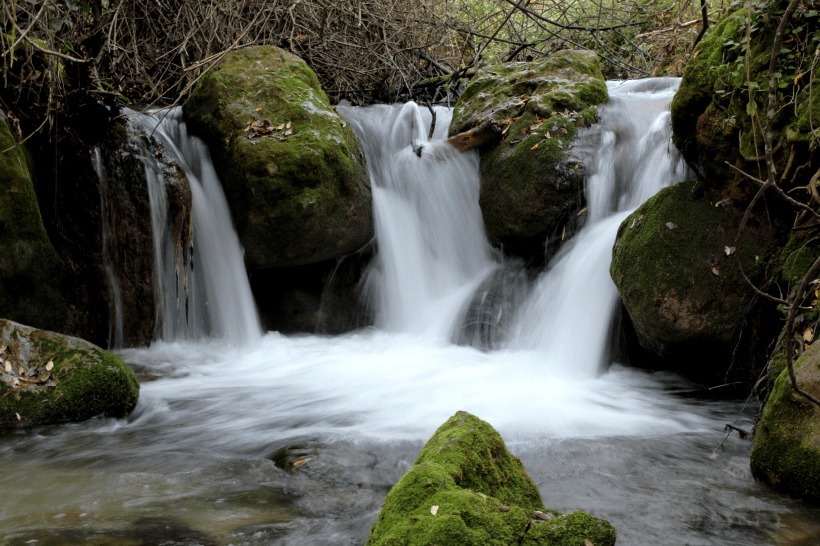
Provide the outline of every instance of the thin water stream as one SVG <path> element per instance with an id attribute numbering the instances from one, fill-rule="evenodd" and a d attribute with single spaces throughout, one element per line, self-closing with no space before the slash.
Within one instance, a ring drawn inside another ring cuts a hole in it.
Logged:
<path id="1" fill-rule="evenodd" d="M 665 80 L 610 86 L 614 102 L 602 112 L 603 125 L 589 134 L 588 145 L 613 161 L 590 162 L 589 217 L 576 240 L 566 246 L 531 287 L 523 274 L 498 274 L 511 268 L 485 244 L 477 202 L 477 157 L 450 153 L 427 139 L 430 115 L 410 105 L 343 111 L 364 140 L 374 191 L 378 254 L 365 279 L 377 316 L 377 327 L 337 337 L 264 335 L 237 342 L 229 337 L 155 342 L 151 348 L 121 350 L 143 380 L 139 406 L 127 420 L 101 420 L 1 434 L 0 442 L 0 541 L 4 544 L 216 544 L 339 545 L 363 543 L 389 488 L 403 475 L 432 431 L 457 410 L 468 410 L 496 427 L 536 481 L 547 506 L 561 510 L 581 509 L 611 520 L 622 545 L 682 545 L 815 544 L 820 532 L 820 508 L 781 496 L 752 480 L 748 467 L 749 440 L 723 436 L 726 422 L 749 429 L 753 412 L 740 401 L 713 401 L 698 397 L 694 386 L 671 374 L 651 374 L 612 363 L 607 355 L 614 293 L 606 271 L 614 231 L 625 214 L 658 188 L 683 176 L 668 143 L 668 124 L 661 120 L 676 82 Z M 465 308 L 491 300 L 480 292 L 497 293 L 496 279 L 514 283 L 522 305 L 508 329 L 489 334 L 499 341 L 491 351 L 455 343 L 472 315 Z M 651 166 L 645 180 L 662 186 L 651 188 L 632 183 Z M 434 141 L 446 131 L 442 113 Z M 619 157 L 632 157 L 630 168 Z"/>

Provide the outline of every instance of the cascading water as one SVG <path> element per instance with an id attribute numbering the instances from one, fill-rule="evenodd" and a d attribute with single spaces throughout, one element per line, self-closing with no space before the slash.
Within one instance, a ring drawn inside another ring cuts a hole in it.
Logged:
<path id="1" fill-rule="evenodd" d="M 432 116 L 412 102 L 404 105 L 371 107 L 365 109 L 340 107 L 340 112 L 350 120 L 364 147 L 371 180 L 378 254 L 367 275 L 368 290 L 376 312 L 376 326 L 384 330 L 428 335 L 447 340 L 453 336 L 456 321 L 465 303 L 477 286 L 496 266 L 484 233 L 483 222 L 478 204 L 478 156 L 474 153 L 457 154 L 441 141 L 446 136 L 452 114 L 449 109 L 436 108 L 435 134 L 428 140 Z"/>
<path id="2" fill-rule="evenodd" d="M 379 255 L 368 276 L 381 327 L 335 337 L 266 335 L 257 343 L 231 345 L 218 340 L 183 340 L 120 352 L 142 375 L 139 407 L 128 420 L 102 419 L 8 435 L 0 445 L 0 540 L 13 544 L 124 543 L 327 545 L 364 543 L 388 488 L 399 480 L 434 429 L 457 410 L 468 410 L 495 426 L 535 479 L 547 507 L 563 511 L 584 510 L 612 521 L 623 544 L 773 544 L 820 533 L 820 510 L 774 494 L 753 480 L 748 469 L 749 442 L 723 433 L 725 422 L 751 427 L 742 403 L 676 395 L 692 387 L 678 377 L 613 366 L 597 374 L 610 320 L 604 301 L 613 295 L 607 272 L 611 244 L 618 221 L 653 189 L 636 178 L 668 185 L 681 174 L 678 170 L 655 171 L 669 152 L 665 110 L 675 82 L 611 84 L 612 101 L 587 145 L 600 146 L 598 166 L 592 165 L 587 224 L 539 281 L 519 317 L 514 337 L 488 351 L 441 342 L 461 329 L 457 324 L 487 315 L 490 327 L 525 297 L 519 288 L 491 286 L 523 283 L 523 274 L 497 262 L 484 239 L 477 203 L 476 157 L 427 140 L 428 115 L 414 106 L 341 109 L 364 138 L 374 186 Z M 194 275 L 206 266 L 203 245 L 194 219 Z M 632 121 L 644 114 L 658 114 L 658 132 L 633 128 Z M 169 290 L 175 293 L 177 254 L 171 255 Z M 435 138 L 443 138 L 447 114 L 439 110 Z M 490 301 L 507 292 L 517 294 L 512 305 Z M 201 173 L 185 151 L 185 168 Z M 158 119 L 150 114 L 146 131 L 153 131 Z M 625 135 L 643 136 L 644 148 Z M 161 137 L 169 130 L 165 121 L 155 133 Z M 560 347 L 565 335 L 574 351 Z"/>
<path id="3" fill-rule="evenodd" d="M 173 161 L 184 169 L 191 195 L 190 224 L 174 226 L 174 222 L 180 222 L 179 210 L 175 216 L 169 212 L 168 187 L 180 180 L 169 180 L 168 166 L 160 165 L 155 155 L 144 142 L 142 158 L 149 186 L 155 257 L 155 291 L 157 303 L 157 322 L 162 340 L 194 339 L 209 336 L 223 338 L 237 344 L 244 344 L 261 338 L 261 328 L 244 265 L 243 251 L 233 227 L 226 200 L 205 144 L 199 139 L 188 135 L 180 108 L 151 112 L 126 112 L 133 125 L 144 135 L 159 138 Z"/>
<path id="4" fill-rule="evenodd" d="M 592 158 L 587 161 L 587 224 L 571 241 L 564 246 L 538 281 L 532 295 L 520 311 L 510 346 L 543 351 L 553 366 L 579 375 L 595 375 L 609 360 L 609 336 L 618 303 L 617 291 L 609 276 L 612 248 L 618 227 L 631 211 L 662 188 L 686 179 L 687 167 L 671 144 L 671 128 L 668 107 L 679 82 L 673 78 L 651 80 L 609 83 L 610 102 L 600 110 L 600 123 L 581 140 L 579 153 Z"/>

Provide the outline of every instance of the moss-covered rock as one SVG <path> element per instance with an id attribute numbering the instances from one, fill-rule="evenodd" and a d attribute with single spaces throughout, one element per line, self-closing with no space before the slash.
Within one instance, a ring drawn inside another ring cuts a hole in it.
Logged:
<path id="1" fill-rule="evenodd" d="M 190 128 L 208 143 L 224 187 L 246 256 L 247 265 L 252 269 L 315 263 L 350 253 L 367 243 L 373 235 L 370 189 L 361 151 L 355 136 L 346 123 L 332 108 L 315 75 L 301 59 L 283 50 L 268 45 L 229 52 L 214 70 L 205 75 L 183 107 Z"/>
<path id="2" fill-rule="evenodd" d="M 609 100 L 607 90 L 596 55 L 592 52 L 562 51 L 544 60 L 495 65 L 484 68 L 471 80 L 455 107 L 450 133 L 457 134 L 489 119 L 505 127 L 503 140 L 497 145 L 481 152 L 481 188 L 480 203 L 488 236 L 493 244 L 503 245 L 506 251 L 528 257 L 543 253 L 543 245 L 549 236 L 562 231 L 583 204 L 583 170 L 568 152 L 579 128 L 585 126 L 597 119 L 597 106 Z"/>
<path id="3" fill-rule="evenodd" d="M 615 543 L 615 529 L 604 520 L 579 512 L 564 515 L 544 509 L 537 488 L 520 461 L 508 452 L 501 437 L 489 424 L 466 412 L 458 412 L 440 427 L 422 450 L 414 465 L 391 490 L 372 530 L 367 545 L 508 546 L 512 544 L 585 546 L 586 542 L 601 546 Z"/>
<path id="4" fill-rule="evenodd" d="M 61 262 L 46 233 L 40 212 L 25 149 L 19 146 L 6 116 L 0 112 L 0 312 L 15 320 L 50 328 L 58 328 L 64 323 L 66 315 L 66 303 L 60 292 L 63 276 Z"/>
<path id="5" fill-rule="evenodd" d="M 0 318 L 0 423 L 0 429 L 79 421 L 96 416 L 125 417 L 136 407 L 139 393 L 139 385 L 133 372 L 120 358 L 84 340 L 26 326 Z"/>
<path id="6" fill-rule="evenodd" d="M 793 391 L 787 370 L 783 370 L 775 382 L 773 390 L 765 406 L 762 417 L 756 428 L 751 456 L 751 468 L 754 476 L 778 489 L 803 497 L 820 500 L 820 408 Z M 795 371 L 799 387 L 816 398 L 820 398 L 820 344 L 814 342 L 795 363 Z"/>
<path id="7" fill-rule="evenodd" d="M 757 281 L 762 277 L 764 265 L 775 247 L 771 227 L 751 219 L 738 241 L 736 235 L 744 210 L 721 201 L 720 195 L 707 192 L 693 182 L 684 182 L 663 190 L 640 207 L 621 224 L 615 243 L 610 272 L 633 324 L 640 344 L 650 352 L 662 357 L 667 365 L 699 380 L 723 382 L 725 373 L 730 366 L 744 324 L 754 311 L 751 305 L 755 294 L 742 277 L 739 264 L 751 280 Z"/>
<path id="8" fill-rule="evenodd" d="M 765 179 L 763 128 L 767 120 L 769 64 L 774 35 L 788 0 L 770 0 L 751 7 L 743 7 L 726 17 L 709 30 L 687 64 L 680 86 L 671 106 L 674 143 L 705 181 L 724 188 L 727 195 L 737 196 L 756 191 L 757 187 L 735 168 Z M 773 122 L 774 157 L 778 173 L 788 186 L 804 186 L 817 169 L 818 157 L 811 151 L 820 138 L 816 120 L 820 119 L 820 94 L 811 92 L 818 87 L 818 74 L 810 68 L 819 36 L 816 30 L 820 17 L 817 10 L 804 3 L 797 8 L 784 36 L 784 45 L 777 64 L 778 88 L 778 105 Z M 809 168 L 797 168 L 809 162 Z"/>

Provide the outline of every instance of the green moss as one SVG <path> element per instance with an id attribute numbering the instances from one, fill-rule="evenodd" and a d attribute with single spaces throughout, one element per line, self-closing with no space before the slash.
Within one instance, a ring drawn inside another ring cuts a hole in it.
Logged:
<path id="1" fill-rule="evenodd" d="M 820 500 L 820 408 L 793 392 L 788 374 L 785 369 L 777 379 L 772 392 L 765 406 L 762 417 L 756 428 L 751 456 L 751 469 L 755 476 L 776 488 L 798 496 Z M 799 386 L 816 397 L 820 396 L 820 344 L 815 343 L 794 364 Z"/>
<path id="2" fill-rule="evenodd" d="M 85 341 L 42 330 L 37 330 L 0 319 L 0 345 L 9 346 L 5 358 L 13 363 L 14 370 L 22 366 L 25 370 L 35 370 L 33 377 L 40 379 L 36 383 L 26 384 L 25 388 L 12 388 L 6 381 L 0 382 L 0 428 L 4 428 L 80 421 L 94 416 L 123 417 L 129 414 L 137 404 L 139 385 L 132 370 L 118 357 Z M 45 365 L 50 361 L 54 367 L 48 372 Z"/>
<path id="3" fill-rule="evenodd" d="M 663 190 L 643 204 L 621 224 L 614 248 L 610 271 L 636 329 L 639 340 L 645 348 L 661 356 L 680 360 L 690 375 L 709 374 L 709 380 L 720 378 L 726 369 L 754 295 L 740 274 L 739 261 L 748 277 L 754 280 L 761 278 L 764 265 L 775 247 L 771 227 L 751 220 L 738 241 L 735 236 L 744 210 L 731 206 L 714 206 L 721 199 L 719 194 L 705 194 L 692 182 L 684 182 Z"/>
<path id="4" fill-rule="evenodd" d="M 414 546 L 428 545 L 507 546 L 513 544 L 552 545 L 575 544 L 583 546 L 585 538 L 597 545 L 615 544 L 615 531 L 607 522 L 580 512 L 564 516 L 544 509 L 535 485 L 526 473 L 520 461 L 508 453 L 500 436 L 488 424 L 465 412 L 459 412 L 439 428 L 421 452 L 416 462 L 389 493 L 368 541 L 367 545 Z M 546 522 L 536 517 L 535 511 L 539 511 Z"/>
<path id="5" fill-rule="evenodd" d="M 780 266 L 780 277 L 785 281 L 792 283 L 802 281 L 803 277 L 807 274 L 809 269 L 820 253 L 820 242 L 814 239 L 808 239 L 802 236 L 798 233 L 791 236 L 781 253 Z"/>
<path id="6" fill-rule="evenodd" d="M 5 317 L 37 325 L 56 327 L 65 319 L 66 305 L 60 290 L 62 275 L 61 263 L 47 236 L 40 213 L 28 164 L 27 154 L 23 146 L 18 146 L 7 119 L 0 113 L 0 150 L 4 150 L 0 155 L 0 312 Z"/>
<path id="7" fill-rule="evenodd" d="M 485 120 L 492 120 L 507 128 L 501 142 L 491 149 L 481 151 L 481 205 L 486 229 L 492 243 L 504 246 L 506 251 L 543 255 L 543 242 L 581 207 L 583 173 L 567 166 L 569 151 L 580 126 L 586 126 L 597 120 L 597 106 L 609 100 L 607 90 L 596 55 L 590 52 L 562 51 L 549 58 L 529 63 L 507 63 L 483 68 L 471 81 L 456 105 L 450 129 L 451 134 L 462 132 Z"/>
<path id="8" fill-rule="evenodd" d="M 360 147 L 353 132 L 331 107 L 314 74 L 301 59 L 277 48 L 256 46 L 228 54 L 216 69 L 204 77 L 184 107 L 190 127 L 209 142 L 251 269 L 318 262 L 355 251 L 372 237 L 369 185 Z M 269 134 L 253 135 L 248 125 L 255 120 L 273 127 Z"/>

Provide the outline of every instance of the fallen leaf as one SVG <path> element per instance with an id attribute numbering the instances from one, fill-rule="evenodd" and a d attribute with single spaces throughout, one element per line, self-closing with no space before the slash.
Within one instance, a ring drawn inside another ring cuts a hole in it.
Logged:
<path id="1" fill-rule="evenodd" d="M 286 137 L 292 135 L 293 133 L 292 129 L 287 129 L 282 135 Z"/>
<path id="2" fill-rule="evenodd" d="M 725 246 L 724 251 L 726 256 L 731 256 L 735 254 L 736 248 L 736 247 Z"/>
<path id="3" fill-rule="evenodd" d="M 812 342 L 814 338 L 814 329 L 810 326 L 804 330 L 803 334 L 803 338 L 806 343 L 812 343 Z"/>
<path id="4" fill-rule="evenodd" d="M 433 516 L 435 516 L 437 513 L 439 509 L 439 506 L 437 505 L 433 505 L 430 511 Z"/>
<path id="5" fill-rule="evenodd" d="M 670 221 L 665 224 L 668 229 L 673 230 L 677 228 L 678 227 L 675 223 Z"/>
<path id="6" fill-rule="evenodd" d="M 721 200 L 716 203 L 715 206 L 716 208 L 726 206 L 732 203 L 732 199 L 727 197 L 727 198 Z"/>
<path id="7" fill-rule="evenodd" d="M 53 369 L 54 365 L 53 361 L 49 361 L 46 365 L 45 369 L 48 371 L 50 371 Z"/>
<path id="8" fill-rule="evenodd" d="M 4 353 L 6 351 L 7 347 L 6 345 L 2 345 L 1 347 L 0 345 L 0 354 Z"/>
<path id="9" fill-rule="evenodd" d="M 299 459 L 295 460 L 292 464 L 292 468 L 295 469 L 301 466 L 306 463 L 310 460 L 310 457 L 306 457 Z"/>
<path id="10" fill-rule="evenodd" d="M 4 367 L 6 373 L 8 373 L 12 372 L 12 365 L 7 361 L 6 360 Z"/>
<path id="11" fill-rule="evenodd" d="M 253 110 L 256 112 L 258 112 L 262 110 L 262 107 L 258 107 Z"/>
<path id="12" fill-rule="evenodd" d="M 711 272 L 716 276 L 720 276 L 720 271 L 718 266 L 716 265 L 711 265 Z"/>
<path id="13" fill-rule="evenodd" d="M 16 417 L 18 421 L 21 420 L 21 417 L 19 413 L 15 413 Z"/>
<path id="14" fill-rule="evenodd" d="M 552 137 L 549 131 L 545 134 L 545 138 L 549 139 L 553 138 Z"/>
<path id="15" fill-rule="evenodd" d="M 539 145 L 539 143 L 537 143 L 533 145 L 530 149 L 530 151 L 533 151 L 537 149 Z"/>
<path id="16" fill-rule="evenodd" d="M 644 214 L 641 214 L 634 218 L 633 219 L 630 227 L 634 227 L 639 226 L 644 218 Z"/>
<path id="17" fill-rule="evenodd" d="M 290 129 L 292 127 L 292 123 L 293 122 L 289 121 L 285 124 L 285 128 L 288 129 Z"/>
<path id="18" fill-rule="evenodd" d="M 796 86 L 801 78 L 805 75 L 805 72 L 801 72 L 794 77 L 793 84 L 794 85 Z"/>
<path id="19" fill-rule="evenodd" d="M 587 539 L 584 539 L 584 546 L 595 546 L 594 543 L 593 543 Z"/>

